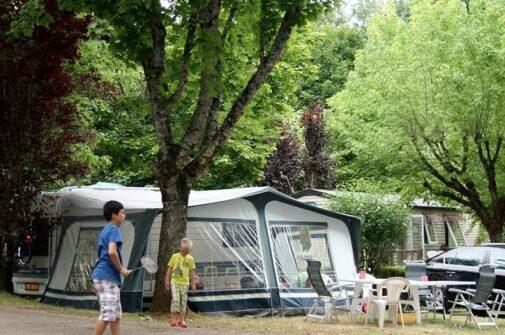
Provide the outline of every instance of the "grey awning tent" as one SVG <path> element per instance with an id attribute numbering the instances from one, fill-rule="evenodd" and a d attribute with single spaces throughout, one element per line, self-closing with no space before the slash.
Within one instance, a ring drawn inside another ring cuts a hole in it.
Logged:
<path id="1" fill-rule="evenodd" d="M 352 276 L 356 273 L 360 227 L 359 218 L 332 212 L 302 203 L 269 187 L 254 187 L 211 191 L 191 191 L 189 203 L 187 231 L 186 235 L 194 241 L 193 254 L 197 266 L 198 290 L 188 298 L 189 306 L 193 311 L 209 313 L 259 313 L 281 310 L 286 311 L 303 309 L 313 301 L 315 294 L 307 285 L 304 257 L 318 258 L 322 263 L 323 276 L 329 281 Z M 96 307 L 96 298 L 90 291 L 90 274 L 96 258 L 96 240 L 104 222 L 101 213 L 103 204 L 109 200 L 118 200 L 126 206 L 127 222 L 121 227 L 123 234 L 123 257 L 129 268 L 136 267 L 144 254 L 156 259 L 161 221 L 161 194 L 157 188 L 122 187 L 115 185 L 96 185 L 94 186 L 64 188 L 58 192 L 58 209 L 63 217 L 59 240 L 47 289 L 42 298 L 43 302 L 70 306 L 91 308 Z M 124 281 L 121 290 L 124 311 L 139 311 L 149 305 L 154 285 L 154 276 L 139 271 Z"/>

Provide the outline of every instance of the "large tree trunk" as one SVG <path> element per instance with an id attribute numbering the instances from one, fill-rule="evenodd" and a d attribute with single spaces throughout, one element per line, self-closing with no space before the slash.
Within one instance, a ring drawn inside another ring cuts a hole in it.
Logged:
<path id="1" fill-rule="evenodd" d="M 489 235 L 490 241 L 496 243 L 502 242 L 504 226 L 505 224 L 505 217 L 500 217 L 498 218 L 493 218 L 489 219 L 486 223 L 485 221 L 482 222 L 484 226 L 487 230 Z"/>
<path id="2" fill-rule="evenodd" d="M 160 312 L 169 311 L 171 298 L 169 291 L 165 289 L 165 277 L 168 262 L 172 254 L 178 252 L 180 241 L 186 234 L 187 213 L 189 196 L 191 185 L 184 175 L 180 175 L 168 180 L 160 186 L 163 204 L 163 211 L 160 235 L 158 259 L 159 270 L 156 275 L 156 279 L 154 297 L 151 308 L 151 312 Z"/>

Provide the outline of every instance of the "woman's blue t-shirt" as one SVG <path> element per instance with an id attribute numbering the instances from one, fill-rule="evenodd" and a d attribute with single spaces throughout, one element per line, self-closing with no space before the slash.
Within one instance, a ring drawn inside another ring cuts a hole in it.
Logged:
<path id="1" fill-rule="evenodd" d="M 116 243 L 119 257 L 122 264 L 122 239 L 121 230 L 115 224 L 108 223 L 102 230 L 99 236 L 98 241 L 99 248 L 98 249 L 98 260 L 92 274 L 92 279 L 102 280 L 114 282 L 119 286 L 121 285 L 121 279 L 119 270 L 116 267 L 111 260 L 108 254 L 108 247 L 109 243 Z"/>

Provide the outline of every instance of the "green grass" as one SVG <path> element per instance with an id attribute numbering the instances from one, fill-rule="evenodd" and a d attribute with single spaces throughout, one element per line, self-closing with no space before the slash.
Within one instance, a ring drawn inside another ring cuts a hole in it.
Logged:
<path id="1" fill-rule="evenodd" d="M 480 331 L 472 323 L 465 327 L 457 327 L 447 324 L 439 314 L 434 322 L 431 318 L 423 322 L 421 326 L 412 324 L 413 314 L 406 314 L 405 319 L 407 323 L 403 330 L 400 325 L 394 330 L 390 323 L 386 323 L 385 329 L 381 330 L 373 322 L 369 327 L 363 325 L 363 318 L 354 324 L 350 324 L 345 316 L 339 317 L 340 323 L 333 322 L 325 323 L 303 321 L 303 317 L 264 317 L 260 318 L 242 317 L 213 317 L 192 313 L 187 317 L 190 327 L 223 331 L 228 331 L 264 334 L 315 335 L 348 335 L 361 334 L 365 335 L 380 334 L 414 335 L 421 334 L 431 334 L 435 335 L 448 333 L 461 335 L 484 334 L 505 334 L 505 318 L 498 321 L 500 330 L 489 328 Z M 0 306 L 12 306 L 29 310 L 41 310 L 52 313 L 77 315 L 96 318 L 98 311 L 79 309 L 42 304 L 35 300 L 24 298 L 0 291 Z M 146 321 L 145 314 L 129 313 L 124 313 L 124 319 L 132 321 Z M 166 323 L 169 317 L 166 313 L 159 315 L 151 315 L 153 322 Z M 458 317 L 451 322 L 462 324 L 464 318 Z"/>
<path id="2" fill-rule="evenodd" d="M 242 317 L 238 318 L 228 317 L 224 318 L 220 317 L 211 317 L 196 315 L 190 315 L 190 326 L 216 330 L 230 330 L 238 332 L 244 331 L 253 333 L 270 334 L 281 334 L 298 335 L 315 334 L 319 335 L 352 334 L 361 334 L 365 335 L 380 334 L 402 334 L 406 335 L 429 334 L 457 334 L 461 335 L 480 334 L 505 334 L 505 320 L 500 320 L 499 323 L 500 330 L 488 328 L 484 330 L 478 330 L 475 326 L 471 325 L 464 327 L 457 327 L 449 325 L 437 314 L 438 320 L 433 321 L 431 320 L 424 321 L 422 325 L 408 324 L 403 329 L 399 324 L 396 329 L 392 328 L 391 323 L 387 323 L 384 329 L 379 329 L 376 323 L 371 323 L 370 326 L 365 326 L 362 318 L 353 324 L 350 324 L 344 315 L 339 318 L 340 322 L 322 323 L 315 321 L 304 322 L 303 317 L 288 317 L 284 318 L 274 317 L 267 317 L 259 319 Z M 460 317 L 452 319 L 456 322 L 463 322 L 465 318 Z"/>

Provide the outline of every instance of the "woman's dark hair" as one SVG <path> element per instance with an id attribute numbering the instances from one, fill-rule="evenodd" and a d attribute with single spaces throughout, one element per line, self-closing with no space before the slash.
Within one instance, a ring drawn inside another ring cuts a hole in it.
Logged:
<path id="1" fill-rule="evenodd" d="M 119 213 L 124 207 L 121 203 L 117 201 L 112 200 L 107 202 L 106 202 L 103 207 L 103 214 L 106 220 L 110 222 L 113 213 L 115 214 L 119 214 Z"/>

